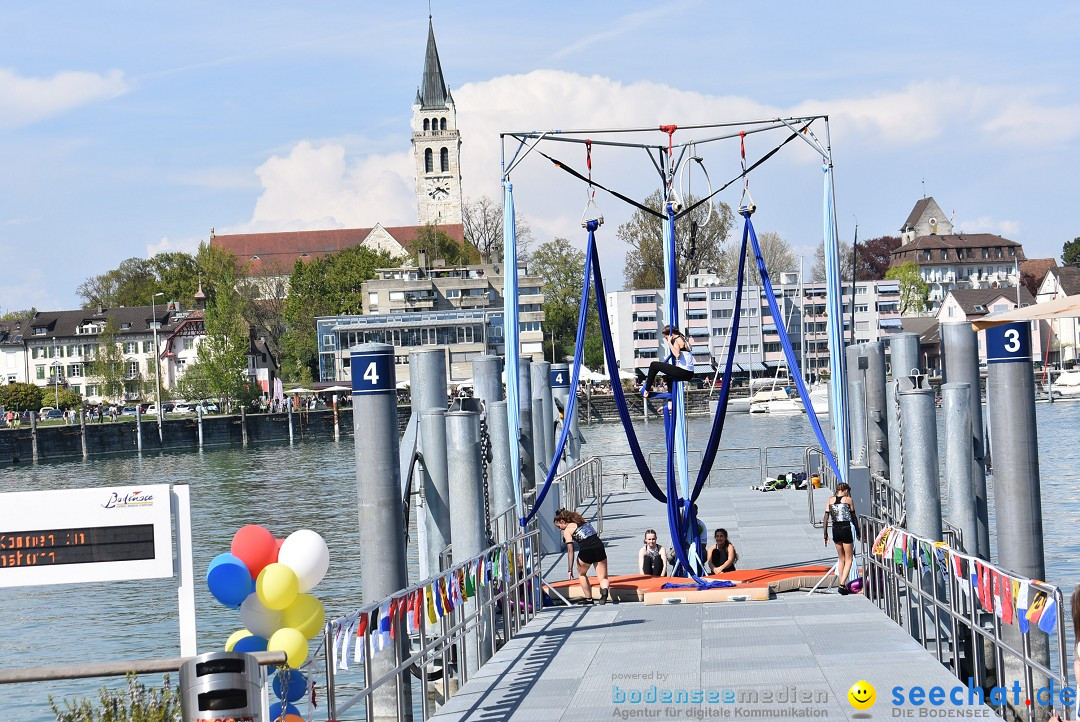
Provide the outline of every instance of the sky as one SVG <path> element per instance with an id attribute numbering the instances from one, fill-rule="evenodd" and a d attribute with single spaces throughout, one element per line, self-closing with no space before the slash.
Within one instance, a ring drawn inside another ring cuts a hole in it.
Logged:
<path id="1" fill-rule="evenodd" d="M 714 0 L 511 3 L 433 0 L 431 10 L 443 71 L 458 108 L 465 198 L 500 195 L 500 132 L 519 130 L 642 127 L 730 122 L 794 115 L 827 114 L 835 171 L 838 233 L 843 240 L 894 234 L 922 195 L 932 195 L 961 231 L 998 233 L 1023 244 L 1028 257 L 1060 257 L 1063 243 L 1080 235 L 1075 199 L 1080 162 L 1079 3 L 827 3 L 808 5 L 718 2 Z M 169 250 L 193 251 L 209 234 L 416 223 L 410 132 L 412 105 L 422 73 L 428 21 L 427 1 L 219 2 L 150 3 L 6 0 L 0 7 L 0 259 L 0 311 L 77 309 L 79 284 L 127 259 Z M 778 231 L 810 265 L 822 234 L 820 158 L 798 141 L 784 148 L 751 176 L 757 231 Z M 541 242 L 559 236 L 585 247 L 579 222 L 587 195 L 582 185 L 533 154 L 513 171 L 516 206 Z M 602 149 L 593 153 L 596 180 L 638 199 L 658 188 L 657 171 L 639 149 Z M 599 191 L 596 199 L 607 221 L 597 237 L 609 290 L 621 286 L 625 247 L 614 235 L 633 209 Z M 739 149 L 736 140 L 698 150 L 715 185 L 738 175 Z M 579 169 L 585 161 L 581 147 L 555 143 L 546 151 Z M 747 157 L 759 157 L 784 138 L 748 136 Z M 692 167 L 686 183 L 694 193 L 707 183 Z M 736 206 L 740 190 L 734 186 L 718 198 Z"/>

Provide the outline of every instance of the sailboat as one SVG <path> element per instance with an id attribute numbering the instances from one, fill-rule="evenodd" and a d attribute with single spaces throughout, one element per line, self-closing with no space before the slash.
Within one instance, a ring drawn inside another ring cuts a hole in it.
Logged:
<path id="1" fill-rule="evenodd" d="M 782 376 L 778 371 L 777 376 L 771 379 L 771 384 L 751 396 L 749 408 L 749 413 L 801 413 L 804 409 L 797 395 L 791 393 L 794 389 L 786 367 L 781 367 L 784 372 Z"/>

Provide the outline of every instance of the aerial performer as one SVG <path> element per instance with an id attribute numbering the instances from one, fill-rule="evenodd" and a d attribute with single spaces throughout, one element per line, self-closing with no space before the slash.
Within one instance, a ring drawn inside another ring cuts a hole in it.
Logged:
<path id="1" fill-rule="evenodd" d="M 670 357 L 676 362 L 673 364 L 654 360 L 650 365 L 646 381 L 643 388 L 642 395 L 647 398 L 651 392 L 652 385 L 658 373 L 663 373 L 667 379 L 669 388 L 674 388 L 672 381 L 691 381 L 694 376 L 694 359 L 690 343 L 686 337 L 675 327 L 668 325 L 663 328 L 662 334 L 670 350 Z"/>

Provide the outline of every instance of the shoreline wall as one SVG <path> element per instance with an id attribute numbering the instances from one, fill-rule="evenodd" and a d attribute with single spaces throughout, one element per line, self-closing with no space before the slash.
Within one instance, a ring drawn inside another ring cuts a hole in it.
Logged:
<path id="1" fill-rule="evenodd" d="M 77 425 L 59 425 L 0 430 L 0 466 L 33 462 L 34 434 L 36 438 L 39 462 L 83 458 L 82 428 Z M 134 420 L 91 422 L 86 423 L 86 453 L 88 457 L 136 453 L 138 449 L 138 423 Z M 142 450 L 148 452 L 198 449 L 198 419 L 194 416 L 165 418 L 159 442 L 156 418 L 144 418 L 142 425 Z M 271 443 L 289 443 L 289 414 L 246 414 L 248 446 Z M 203 448 L 243 447 L 242 418 L 238 415 L 203 417 Z M 292 413 L 293 442 L 334 439 L 334 413 L 332 409 Z M 618 417 L 613 395 L 578 399 L 579 424 L 618 423 Z M 691 391 L 688 395 L 687 410 L 689 415 L 708 414 L 708 393 Z M 338 428 L 340 437 L 353 437 L 352 408 L 339 410 Z M 643 418 L 643 398 L 636 394 L 626 394 L 631 416 L 636 420 Z M 398 406 L 399 433 L 403 433 L 410 417 L 411 406 Z M 652 417 L 659 418 L 661 401 L 650 401 Z"/>

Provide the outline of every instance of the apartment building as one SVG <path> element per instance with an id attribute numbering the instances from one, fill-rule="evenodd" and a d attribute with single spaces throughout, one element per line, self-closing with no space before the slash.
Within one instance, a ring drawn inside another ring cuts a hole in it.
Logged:
<path id="1" fill-rule="evenodd" d="M 503 276 L 500 264 L 481 264 L 452 267 L 437 264 L 433 267 L 409 266 L 377 270 L 378 277 L 362 285 L 363 315 L 316 318 L 321 381 L 351 381 L 349 348 L 356 344 L 374 342 L 390 344 L 396 347 L 396 376 L 399 383 L 407 383 L 409 377 L 408 358 L 411 351 L 424 348 L 443 347 L 449 350 L 449 379 L 456 380 L 471 378 L 471 359 L 484 354 L 504 355 L 503 310 Z M 521 355 L 535 360 L 543 359 L 543 279 L 529 275 L 525 264 L 517 269 L 519 287 L 518 310 Z"/>
<path id="2" fill-rule="evenodd" d="M 779 326 L 786 328 L 798 361 L 807 374 L 819 374 L 828 368 L 829 358 L 826 324 L 826 293 L 824 284 L 800 285 L 797 273 L 781 273 L 773 288 L 782 319 L 773 318 L 763 286 L 750 284 L 744 287 L 739 316 L 735 316 L 736 287 L 722 284 L 716 276 L 709 274 L 692 275 L 678 292 L 681 328 L 691 341 L 698 373 L 710 372 L 726 359 L 733 329 L 738 326 L 735 360 L 735 373 L 772 374 L 786 363 L 780 340 Z M 667 355 L 660 332 L 665 324 L 665 295 L 662 289 L 612 292 L 608 294 L 608 314 L 620 368 L 644 374 L 650 362 Z M 847 283 L 843 299 L 845 332 L 857 343 L 873 341 L 901 330 L 899 307 L 899 284 L 895 281 L 862 281 L 853 285 Z M 852 310 L 854 314 L 854 334 L 851 326 Z"/>

